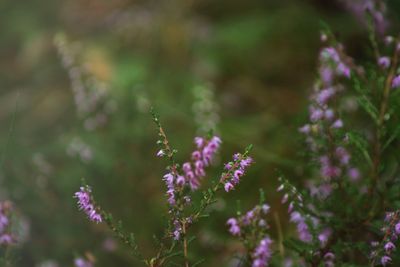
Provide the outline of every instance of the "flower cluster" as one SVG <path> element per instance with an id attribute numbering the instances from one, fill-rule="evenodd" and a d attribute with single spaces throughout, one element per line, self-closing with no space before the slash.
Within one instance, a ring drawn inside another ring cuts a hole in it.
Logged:
<path id="1" fill-rule="evenodd" d="M 182 167 L 183 175 L 180 174 L 175 165 L 171 170 L 171 171 L 164 175 L 163 180 L 165 181 L 167 188 L 167 194 L 169 206 L 175 206 L 177 202 L 176 196 L 177 192 L 182 190 L 185 185 L 189 186 L 193 190 L 199 189 L 200 184 L 200 180 L 206 175 L 205 168 L 210 165 L 222 141 L 219 137 L 215 136 L 208 140 L 201 137 L 195 137 L 195 143 L 198 149 L 192 153 L 192 161 L 184 163 Z M 156 156 L 164 157 L 166 154 L 165 149 L 160 149 Z M 190 202 L 189 196 L 185 196 L 184 202 L 186 203 Z"/>
<path id="2" fill-rule="evenodd" d="M 233 157 L 233 161 L 225 164 L 225 168 L 227 172 L 222 174 L 221 178 L 221 182 L 224 184 L 224 188 L 226 192 L 228 192 L 234 189 L 236 185 L 240 182 L 240 178 L 244 175 L 247 168 L 253 163 L 253 159 L 249 156 L 238 153 L 236 153 Z"/>
<path id="3" fill-rule="evenodd" d="M 396 250 L 395 242 L 399 239 L 400 235 L 400 211 L 393 212 L 387 212 L 384 221 L 385 225 L 381 229 L 384 235 L 383 239 L 381 243 L 377 242 L 371 242 L 373 249 L 371 253 L 371 257 L 375 260 L 376 258 L 380 257 L 380 263 L 384 266 L 388 265 L 392 260 L 391 254 Z"/>
<path id="4" fill-rule="evenodd" d="M 342 45 L 337 45 L 336 47 L 332 46 L 323 48 L 320 54 L 320 67 L 319 71 L 323 82 L 327 85 L 332 85 L 334 81 L 335 75 L 350 78 L 351 72 L 350 65 L 347 58 L 344 56 L 343 49 Z M 336 92 L 332 91 L 331 92 L 325 91 L 326 97 L 325 101 L 329 100 L 330 96 Z M 326 37 L 322 34 L 321 38 L 322 40 Z"/>
<path id="5" fill-rule="evenodd" d="M 166 183 L 167 188 L 167 192 L 166 192 L 168 199 L 168 203 L 172 206 L 174 206 L 176 204 L 176 200 L 175 196 L 176 192 L 176 185 L 183 185 L 185 180 L 184 180 L 183 176 L 179 176 L 175 178 L 175 176 L 172 172 L 165 174 L 163 177 L 164 182 Z"/>
<path id="6" fill-rule="evenodd" d="M 306 210 L 313 210 L 313 206 L 310 205 L 306 206 L 303 203 L 303 196 L 299 193 L 297 189 L 286 180 L 280 178 L 281 185 L 279 186 L 277 191 L 286 191 L 282 199 L 282 203 L 289 202 L 288 212 L 290 215 L 290 221 L 296 224 L 297 231 L 299 239 L 305 243 L 309 243 L 313 242 L 313 233 L 317 234 L 318 239 L 320 247 L 325 247 L 328 240 L 332 233 L 332 230 L 328 227 L 322 227 L 319 220 L 315 217 L 303 211 Z M 325 214 L 323 215 L 329 216 L 329 214 Z"/>
<path id="7" fill-rule="evenodd" d="M 91 194 L 91 190 L 89 186 L 82 186 L 79 191 L 74 194 L 74 199 L 75 197 L 78 201 L 78 205 L 79 209 L 84 211 L 88 217 L 90 221 L 96 222 L 97 223 L 102 222 L 102 217 L 98 211 L 97 208 L 93 202 Z"/>
<path id="8" fill-rule="evenodd" d="M 268 266 L 268 263 L 272 255 L 271 246 L 273 242 L 268 236 L 261 240 L 259 244 L 256 248 L 253 254 L 254 259 L 252 265 L 252 267 L 264 267 Z"/>
<path id="9" fill-rule="evenodd" d="M 316 156 L 315 160 L 320 165 L 320 175 L 324 178 L 325 182 L 321 189 L 325 191 L 316 194 L 325 197 L 330 194 L 329 183 L 330 179 L 337 179 L 344 175 L 353 181 L 359 180 L 360 174 L 359 170 L 351 165 L 351 156 L 346 147 L 349 138 L 336 130 L 343 128 L 344 124 L 339 115 L 335 101 L 344 91 L 345 87 L 341 82 L 341 77 L 350 78 L 352 68 L 359 72 L 360 70 L 355 67 L 351 59 L 344 54 L 343 46 L 339 45 L 326 47 L 322 49 L 319 59 L 320 63 L 319 70 L 320 79 L 316 84 L 311 99 L 311 103 L 309 109 L 310 116 L 309 117 L 310 122 L 302 127 L 298 130 L 306 136 L 306 141 L 310 149 Z M 324 41 L 327 41 L 327 36 L 323 34 Z M 314 190 L 320 188 L 314 186 Z"/>
<path id="10" fill-rule="evenodd" d="M 0 202 L 0 245 L 9 245 L 15 242 L 15 239 L 9 231 L 10 225 L 10 213 L 12 206 L 10 202 L 6 201 L 2 202 Z"/>
<path id="11" fill-rule="evenodd" d="M 228 219 L 227 224 L 229 227 L 229 232 L 234 236 L 238 236 L 248 244 L 252 244 L 253 248 L 251 254 L 253 267 L 264 267 L 268 266 L 269 261 L 272 255 L 272 251 L 271 247 L 272 241 L 268 235 L 267 231 L 269 227 L 265 219 L 265 217 L 268 213 L 270 209 L 269 205 L 264 204 L 262 205 L 258 205 L 249 211 L 244 215 L 240 216 L 237 218 L 232 218 Z"/>
<path id="12" fill-rule="evenodd" d="M 187 162 L 182 165 L 182 169 L 187 182 L 191 189 L 194 190 L 198 189 L 200 185 L 200 180 L 206 175 L 205 171 L 205 167 L 210 165 L 215 155 L 219 148 L 222 141 L 218 136 L 213 136 L 210 140 L 200 137 L 196 137 L 194 141 L 196 145 L 197 149 L 192 153 L 191 157 L 192 161 L 191 162 Z"/>
<path id="13" fill-rule="evenodd" d="M 312 220 L 308 223 L 307 224 L 306 217 L 302 215 L 297 211 L 294 211 L 290 213 L 290 221 L 296 224 L 297 228 L 298 236 L 301 241 L 308 243 L 312 242 L 312 235 L 309 228 L 309 223 L 312 223 L 314 227 L 316 226 L 317 222 L 316 220 Z"/>
<path id="14" fill-rule="evenodd" d="M 385 18 L 385 14 L 387 9 L 386 6 L 385 1 L 379 0 L 339 0 L 344 4 L 346 8 L 352 12 L 355 16 L 362 24 L 367 25 L 368 23 L 368 16 L 370 15 L 372 18 L 374 23 L 375 29 L 380 35 L 383 35 L 388 25 L 388 21 Z"/>

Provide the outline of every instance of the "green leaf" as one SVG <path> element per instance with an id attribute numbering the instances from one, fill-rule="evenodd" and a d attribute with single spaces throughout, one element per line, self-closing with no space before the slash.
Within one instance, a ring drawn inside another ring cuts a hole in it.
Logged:
<path id="1" fill-rule="evenodd" d="M 199 265 L 205 261 L 206 260 L 202 259 L 198 261 L 193 264 L 192 267 L 198 266 Z"/>
<path id="2" fill-rule="evenodd" d="M 266 200 L 265 196 L 265 193 L 263 189 L 261 188 L 259 189 L 260 195 L 259 204 L 262 205 L 265 203 L 265 198 Z"/>
<path id="3" fill-rule="evenodd" d="M 382 148 L 382 151 L 384 151 L 391 143 L 392 142 L 400 135 L 400 125 L 398 125 L 395 129 L 392 134 L 385 143 Z"/>
<path id="4" fill-rule="evenodd" d="M 362 108 L 366 111 L 375 122 L 376 123 L 378 123 L 378 111 L 377 109 L 369 99 L 364 95 L 362 95 L 357 98 L 357 101 Z"/>
<path id="5" fill-rule="evenodd" d="M 286 247 L 295 251 L 300 254 L 302 254 L 308 249 L 308 245 L 301 241 L 291 238 L 290 239 L 283 241 L 283 243 Z"/>
<path id="6" fill-rule="evenodd" d="M 371 166 L 373 165 L 372 160 L 367 149 L 368 149 L 368 144 L 366 140 L 363 136 L 359 134 L 354 132 L 351 132 L 347 134 L 350 144 L 354 145 L 361 153 L 370 165 Z"/>

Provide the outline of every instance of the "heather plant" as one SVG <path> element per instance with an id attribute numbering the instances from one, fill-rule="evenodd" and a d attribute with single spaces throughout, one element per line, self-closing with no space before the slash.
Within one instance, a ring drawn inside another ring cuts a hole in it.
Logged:
<path id="1" fill-rule="evenodd" d="M 278 190 L 283 192 L 282 203 L 288 203 L 289 220 L 296 225 L 298 239 L 290 238 L 282 242 L 289 248 L 297 252 L 309 266 L 354 266 L 399 264 L 395 251 L 398 232 L 397 195 L 399 188 L 396 182 L 399 174 L 397 152 L 399 101 L 397 78 L 398 73 L 399 39 L 391 37 L 380 38 L 370 29 L 370 45 L 372 52 L 372 61 L 360 66 L 345 53 L 343 47 L 329 31 L 322 34 L 321 39 L 324 44 L 319 57 L 319 75 L 310 98 L 309 115 L 309 122 L 298 130 L 305 136 L 308 165 L 304 174 L 309 177 L 302 190 L 281 176 Z M 345 105 L 348 100 L 356 101 L 352 104 L 361 107 L 355 110 Z"/>

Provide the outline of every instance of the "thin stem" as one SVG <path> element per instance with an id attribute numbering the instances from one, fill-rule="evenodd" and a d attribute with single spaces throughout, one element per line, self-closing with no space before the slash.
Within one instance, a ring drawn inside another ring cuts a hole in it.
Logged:
<path id="1" fill-rule="evenodd" d="M 372 194 L 376 186 L 377 182 L 379 178 L 379 168 L 381 160 L 381 146 L 382 128 L 384 123 L 386 111 L 387 111 L 390 92 L 393 78 L 395 76 L 398 63 L 398 54 L 397 48 L 392 59 L 392 64 L 385 82 L 383 93 L 382 102 L 381 100 L 380 110 L 378 118 L 376 131 L 375 135 L 374 154 L 372 176 L 372 181 L 371 185 L 369 189 L 369 194 Z"/>
<path id="2" fill-rule="evenodd" d="M 277 229 L 278 235 L 278 245 L 280 254 L 282 258 L 284 257 L 284 253 L 283 238 L 283 233 L 281 225 L 280 220 L 278 213 L 275 212 L 274 214 L 274 218 Z"/>
<path id="3" fill-rule="evenodd" d="M 184 222 L 182 226 L 183 240 L 183 251 L 184 255 L 185 267 L 189 267 L 188 252 L 188 245 L 186 231 L 186 223 Z"/>

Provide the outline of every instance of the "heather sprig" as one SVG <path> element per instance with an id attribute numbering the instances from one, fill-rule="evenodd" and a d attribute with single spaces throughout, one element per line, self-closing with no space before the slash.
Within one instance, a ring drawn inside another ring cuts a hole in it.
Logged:
<path id="1" fill-rule="evenodd" d="M 316 209 L 312 203 L 305 204 L 304 202 L 306 198 L 287 180 L 281 177 L 279 179 L 281 183 L 277 190 L 283 192 L 282 204 L 289 203 L 288 210 L 290 221 L 295 224 L 298 238 L 301 242 L 297 242 L 293 240 L 288 240 L 284 242 L 288 248 L 292 249 L 311 262 L 314 267 L 316 263 L 323 262 L 324 266 L 334 266 L 335 256 L 330 250 L 328 245 L 331 240 L 333 230 L 326 224 L 326 220 L 333 216 L 328 212 L 322 213 L 316 210 Z"/>
<path id="2" fill-rule="evenodd" d="M 330 179 L 339 179 L 346 177 L 354 182 L 360 177 L 359 170 L 351 165 L 351 155 L 347 147 L 348 143 L 344 134 L 340 130 L 345 127 L 343 120 L 340 116 L 340 111 L 337 107 L 337 103 L 340 99 L 346 90 L 343 79 L 349 79 L 351 74 L 351 69 L 355 73 L 359 72 L 359 68 L 355 66 L 352 59 L 348 57 L 345 53 L 342 45 L 334 41 L 332 36 L 324 33 L 323 35 L 330 36 L 324 38 L 325 43 L 331 42 L 331 45 L 323 48 L 320 53 L 319 62 L 319 78 L 314 87 L 314 91 L 311 97 L 311 103 L 309 107 L 309 118 L 310 122 L 299 129 L 301 133 L 305 134 L 307 143 L 310 149 L 315 156 L 314 160 L 320 167 L 320 174 L 323 181 L 321 181 L 322 189 L 328 189 Z M 325 190 L 318 193 L 325 196 L 330 193 L 330 190 Z M 318 187 L 313 189 L 319 189 Z"/>
<path id="3" fill-rule="evenodd" d="M 182 166 L 182 175 L 180 171 L 180 165 L 175 162 L 174 155 L 177 151 L 172 149 L 161 124 L 158 116 L 152 108 L 151 113 L 158 129 L 160 138 L 157 142 L 161 149 L 157 152 L 157 156 L 162 157 L 167 157 L 169 161 L 168 172 L 164 177 L 167 187 L 167 194 L 169 205 L 169 226 L 166 232 L 174 241 L 181 241 L 182 243 L 185 266 L 189 266 L 188 253 L 188 229 L 202 217 L 206 216 L 206 210 L 215 200 L 216 193 L 226 184 L 226 180 L 236 176 L 237 184 L 239 177 L 244 176 L 244 170 L 249 166 L 252 161 L 248 154 L 251 148 L 247 148 L 244 154 L 238 153 L 234 155 L 234 162 L 231 161 L 232 167 L 222 174 L 221 178 L 217 184 L 203 193 L 203 197 L 197 210 L 188 211 L 186 207 L 191 204 L 190 192 L 199 188 L 200 184 L 200 179 L 204 177 L 206 173 L 204 168 L 210 165 L 214 157 L 222 142 L 218 136 L 213 136 L 210 138 L 196 137 L 194 140 L 197 149 L 191 154 L 191 161 L 185 162 Z"/>
<path id="4" fill-rule="evenodd" d="M 90 221 L 92 221 L 98 223 L 103 221 L 102 217 L 99 211 L 99 208 L 94 204 L 91 193 L 91 188 L 87 185 L 83 186 L 81 186 L 79 191 L 74 194 L 74 196 L 77 200 L 77 203 L 80 210 L 84 211 Z"/>
<path id="5" fill-rule="evenodd" d="M 371 242 L 372 249 L 371 254 L 371 259 L 373 266 L 377 263 L 385 266 L 389 265 L 392 261 L 392 255 L 397 248 L 396 244 L 398 244 L 398 240 L 400 236 L 400 211 L 398 210 L 393 212 L 387 212 L 384 219 L 384 224 L 381 229 L 383 235 L 383 239 L 379 242 L 375 241 Z"/>
<path id="6" fill-rule="evenodd" d="M 245 154 L 236 153 L 233 157 L 233 161 L 229 162 L 225 164 L 225 168 L 227 172 L 223 173 L 221 177 L 220 182 L 224 184 L 224 188 L 226 192 L 228 192 L 234 189 L 236 185 L 238 185 L 240 181 L 240 179 L 245 173 L 247 168 L 253 163 L 253 159 Z"/>
<path id="7" fill-rule="evenodd" d="M 226 224 L 228 225 L 230 234 L 238 238 L 243 244 L 246 249 L 246 261 L 253 267 L 268 267 L 273 253 L 272 246 L 273 242 L 268 233 L 269 226 L 266 217 L 270 210 L 270 206 L 262 200 L 260 204 L 248 211 L 242 215 L 239 211 L 237 217 L 233 217 L 228 219 Z"/>
<path id="8" fill-rule="evenodd" d="M 105 222 L 119 240 L 130 248 L 133 255 L 143 261 L 143 258 L 139 250 L 133 233 L 129 233 L 124 230 L 123 226 L 121 221 L 116 222 L 113 218 L 113 216 L 102 209 L 101 206 L 96 203 L 92 194 L 91 187 L 85 184 L 81 186 L 79 191 L 74 194 L 74 196 L 77 200 L 78 208 L 84 212 L 87 216 L 89 220 L 93 222 L 100 223 Z"/>
<path id="9" fill-rule="evenodd" d="M 240 169 L 240 161 L 250 159 L 249 154 L 252 148 L 252 145 L 250 145 L 245 149 L 244 153 L 236 153 L 234 157 L 235 161 L 229 163 L 233 164 L 227 169 L 225 164 L 224 170 L 220 177 L 218 182 L 211 188 L 203 192 L 203 197 L 200 203 L 199 207 L 192 217 L 193 221 L 197 221 L 200 217 L 207 217 L 206 211 L 208 207 L 216 201 L 216 194 L 221 190 L 225 189 L 226 183 L 227 180 L 231 179 L 234 174 L 234 171 Z"/>

